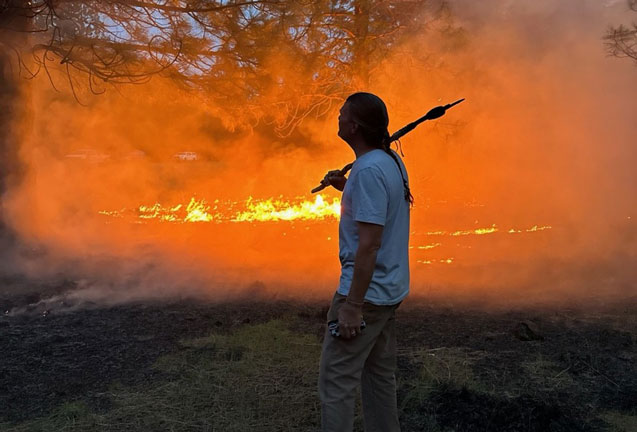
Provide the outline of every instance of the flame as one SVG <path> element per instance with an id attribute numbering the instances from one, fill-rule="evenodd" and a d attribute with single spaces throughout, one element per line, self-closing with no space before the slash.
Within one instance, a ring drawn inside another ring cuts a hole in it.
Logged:
<path id="1" fill-rule="evenodd" d="M 427 265 L 439 263 L 446 264 L 452 264 L 454 260 L 453 256 L 450 258 L 435 260 L 416 260 L 417 263 Z"/>
<path id="2" fill-rule="evenodd" d="M 319 194 L 313 201 L 303 200 L 292 202 L 281 199 L 271 199 L 259 200 L 249 197 L 243 205 L 243 210 L 233 210 L 241 204 L 233 201 L 221 202 L 215 199 L 213 208 L 205 199 L 199 199 L 192 197 L 187 205 L 180 204 L 170 207 L 166 207 L 159 203 L 148 206 L 142 205 L 132 212 L 126 209 L 116 210 L 103 210 L 98 212 L 99 214 L 112 217 L 121 218 L 128 214 L 132 214 L 143 220 L 157 220 L 167 222 L 187 223 L 206 222 L 235 222 L 311 220 L 322 220 L 328 218 L 338 218 L 340 214 L 340 201 L 337 197 L 329 201 Z"/>
<path id="3" fill-rule="evenodd" d="M 308 220 L 315 219 L 324 219 L 330 217 L 338 218 L 340 214 L 340 200 L 335 197 L 331 203 L 324 200 L 322 196 L 318 195 L 314 202 L 308 201 L 304 201 L 295 205 L 291 205 L 287 202 L 278 200 L 276 201 L 268 200 L 257 202 L 253 202 L 252 198 L 249 198 L 246 204 L 247 210 L 239 213 L 232 220 L 233 222 L 258 221 L 276 221 L 283 220 L 288 221 L 298 219 Z"/>
<path id="4" fill-rule="evenodd" d="M 153 204 L 155 205 L 149 206 L 141 206 L 138 208 L 139 218 L 144 219 L 158 219 L 168 221 L 175 221 L 176 218 L 172 209 L 165 209 L 158 203 Z"/>
<path id="5" fill-rule="evenodd" d="M 460 230 L 451 232 L 447 231 L 432 231 L 426 232 L 426 236 L 457 236 L 480 235 L 490 234 L 500 232 L 500 229 L 494 223 L 491 227 L 487 227 L 470 230 Z M 527 232 L 527 233 L 536 232 L 552 229 L 552 226 L 547 225 L 543 226 L 534 225 L 533 227 L 526 229 L 518 229 L 512 228 L 507 231 L 510 234 L 520 233 Z M 418 247 L 421 248 L 427 248 L 425 247 Z"/>
<path id="6" fill-rule="evenodd" d="M 434 243 L 425 245 L 417 246 L 410 246 L 409 248 L 411 249 L 415 248 L 421 250 L 426 250 L 435 248 L 441 245 L 441 243 Z"/>
<path id="7" fill-rule="evenodd" d="M 328 202 L 320 193 L 313 201 L 301 199 L 297 202 L 281 199 L 267 199 L 261 200 L 250 197 L 244 203 L 244 210 L 233 210 L 242 204 L 234 201 L 221 202 L 215 199 L 213 209 L 205 199 L 197 199 L 193 196 L 187 205 L 180 204 L 170 207 L 164 207 L 161 203 L 156 203 L 150 206 L 141 205 L 134 211 L 139 219 L 147 220 L 154 219 L 159 221 L 185 223 L 206 222 L 258 222 L 305 220 L 322 220 L 330 218 L 338 219 L 340 217 L 341 203 L 337 197 Z M 526 229 L 509 228 L 509 230 L 501 231 L 495 223 L 488 227 L 466 230 L 446 231 L 442 230 L 425 232 L 425 236 L 461 236 L 493 234 L 498 232 L 505 232 L 509 234 L 530 233 L 553 229 L 548 225 L 535 225 Z M 123 218 L 129 211 L 125 208 L 119 210 L 100 210 L 99 214 L 115 218 Z M 410 246 L 410 249 L 428 250 L 439 247 L 442 243 L 433 243 L 425 245 Z M 412 231 L 412 235 L 419 234 Z"/>
<path id="8" fill-rule="evenodd" d="M 228 223 L 298 221 L 320 221 L 328 219 L 339 219 L 341 206 L 339 198 L 329 200 L 318 194 L 312 201 L 299 197 L 291 200 L 282 198 L 258 199 L 251 197 L 243 201 L 221 200 L 217 199 L 210 203 L 204 199 L 193 197 L 185 204 L 179 204 L 169 207 L 156 203 L 152 205 L 142 205 L 131 211 L 124 208 L 120 210 L 100 211 L 101 215 L 117 218 L 130 218 L 137 223 L 147 223 L 151 220 L 174 223 Z M 479 236 L 498 233 L 502 235 L 528 233 L 533 233 L 553 229 L 548 225 L 534 225 L 528 228 L 518 227 L 504 229 L 495 224 L 471 229 L 430 231 L 422 233 L 411 231 L 410 236 L 414 240 L 423 236 L 436 236 L 438 241 L 420 244 L 410 245 L 409 249 L 415 254 L 414 261 L 426 267 L 461 263 L 467 259 L 460 249 L 472 249 L 471 244 L 463 244 L 462 237 Z M 436 257 L 426 256 L 435 249 L 439 252 Z M 283 231 L 279 235 L 287 238 L 288 232 Z M 332 236 L 325 236 L 326 241 L 332 241 Z M 460 252 L 460 256 L 451 255 Z"/>
<path id="9" fill-rule="evenodd" d="M 512 228 L 508 230 L 500 230 L 494 223 L 490 227 L 486 227 L 469 230 L 445 231 L 431 231 L 424 233 L 425 236 L 447 236 L 451 237 L 492 234 L 499 232 L 505 234 L 534 233 L 552 229 L 552 227 L 547 225 L 542 226 L 536 225 L 529 228 L 517 229 L 519 228 Z M 423 259 L 415 259 L 416 263 L 425 265 L 446 264 L 452 264 L 456 262 L 456 257 L 448 257 L 435 259 L 431 258 Z M 424 251 L 428 251 L 435 248 L 447 249 L 449 245 L 438 242 L 422 245 L 410 246 L 410 249 Z M 472 245 L 463 245 L 457 242 L 454 247 L 457 252 L 461 248 L 472 249 Z M 412 237 L 421 236 L 424 234 L 415 232 L 411 232 Z"/>
<path id="10" fill-rule="evenodd" d="M 520 233 L 527 232 L 527 233 L 543 231 L 548 229 L 552 229 L 552 227 L 550 226 L 540 226 L 536 225 L 528 229 L 522 230 L 517 230 L 513 228 L 508 231 L 508 233 L 514 234 L 515 233 Z"/>
<path id="11" fill-rule="evenodd" d="M 485 228 L 480 228 L 472 230 L 456 231 L 450 234 L 452 236 L 456 236 L 473 235 L 471 234 L 480 235 L 489 234 L 494 233 L 498 231 L 498 229 L 494 223 L 491 227 Z"/>
<path id="12" fill-rule="evenodd" d="M 187 213 L 186 217 L 184 218 L 184 222 L 210 222 L 215 218 L 207 211 L 211 208 L 204 200 L 198 201 L 193 197 L 190 201 L 186 209 Z M 182 206 L 177 206 L 178 209 Z"/>

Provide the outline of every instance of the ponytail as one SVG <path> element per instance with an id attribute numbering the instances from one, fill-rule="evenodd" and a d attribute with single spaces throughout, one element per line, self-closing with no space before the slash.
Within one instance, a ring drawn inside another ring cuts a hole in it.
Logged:
<path id="1" fill-rule="evenodd" d="M 403 183 L 404 189 L 404 196 L 405 200 L 409 202 L 410 207 L 412 207 L 414 202 L 414 198 L 411 192 L 407 181 L 402 169 L 401 163 L 395 153 L 391 149 L 391 142 L 389 133 L 387 129 L 386 129 L 383 137 L 382 144 L 382 149 L 393 158 L 397 165 L 399 169 Z"/>
<path id="2" fill-rule="evenodd" d="M 350 102 L 354 110 L 355 121 L 361 128 L 363 136 L 368 143 L 384 151 L 394 159 L 400 172 L 404 188 L 404 198 L 412 207 L 414 200 L 400 162 L 397 156 L 391 149 L 391 138 L 387 128 L 389 121 L 386 107 L 383 101 L 378 97 L 369 93 L 360 92 L 350 95 L 345 102 Z"/>

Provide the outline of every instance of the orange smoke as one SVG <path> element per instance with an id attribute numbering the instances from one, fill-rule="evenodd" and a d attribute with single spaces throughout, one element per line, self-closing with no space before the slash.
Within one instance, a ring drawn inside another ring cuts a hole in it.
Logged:
<path id="1" fill-rule="evenodd" d="M 434 122 L 427 122 L 401 140 L 416 204 L 412 210 L 411 244 L 412 290 L 415 294 L 499 298 L 504 302 L 566 297 L 588 290 L 623 295 L 636 274 L 626 266 L 637 256 L 635 238 L 635 139 L 637 135 L 634 66 L 605 57 L 600 39 L 606 25 L 620 13 L 619 6 L 605 6 L 596 2 L 493 3 L 493 8 L 475 6 L 473 2 L 455 1 L 452 10 L 457 32 L 428 32 L 405 39 L 383 63 L 374 66 L 369 90 L 385 99 L 391 116 L 390 133 L 424 114 L 429 108 L 464 97 L 468 100 Z M 224 111 L 224 104 L 242 102 L 199 100 L 158 79 L 144 86 L 129 87 L 82 99 L 89 107 L 79 106 L 70 95 L 56 93 L 45 80 L 32 82 L 35 119 L 32 134 L 22 140 L 21 155 L 28 167 L 23 183 L 11 193 L 7 208 L 12 223 L 25 240 L 48 247 L 47 266 L 79 261 L 74 278 L 95 275 L 97 258 L 126 267 L 131 275 L 157 273 L 142 290 L 180 291 L 183 287 L 216 295 L 260 280 L 267 294 L 299 297 L 333 291 L 338 281 L 338 235 L 339 193 L 331 189 L 315 197 L 308 193 L 329 169 L 339 168 L 354 158 L 350 149 L 336 137 L 336 116 L 341 100 L 320 109 L 328 114 L 305 118 L 287 138 L 276 134 L 274 124 L 238 122 Z M 280 67 L 288 85 L 301 86 L 305 78 L 286 66 L 295 62 L 279 59 L 268 67 Z M 80 160 L 69 156 L 88 148 L 99 156 Z M 185 151 L 196 155 L 196 160 L 180 160 L 174 156 Z"/>

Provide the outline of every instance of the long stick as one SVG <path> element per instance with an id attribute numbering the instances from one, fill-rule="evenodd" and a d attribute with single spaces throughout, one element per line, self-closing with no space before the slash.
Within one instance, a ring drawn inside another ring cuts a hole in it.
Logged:
<path id="1" fill-rule="evenodd" d="M 399 139 L 417 127 L 421 123 L 427 120 L 436 119 L 444 115 L 447 110 L 465 100 L 464 98 L 443 106 L 438 106 L 433 108 L 424 116 L 410 123 L 391 135 L 390 139 L 390 143 Z M 311 190 L 311 193 L 315 193 L 320 191 L 329 186 L 328 182 L 322 180 L 320 185 Z M 338 176 L 343 176 L 353 167 L 353 162 L 347 164 L 338 172 Z"/>

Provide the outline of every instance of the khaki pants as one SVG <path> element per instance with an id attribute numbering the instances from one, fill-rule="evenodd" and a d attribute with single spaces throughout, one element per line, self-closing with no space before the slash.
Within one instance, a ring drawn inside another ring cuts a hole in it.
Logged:
<path id="1" fill-rule="evenodd" d="M 387 306 L 378 306 L 365 303 L 363 307 L 363 317 L 367 326 L 361 334 L 350 340 L 334 337 L 326 330 L 321 357 L 319 377 L 319 394 L 321 402 L 321 414 L 322 432 L 351 432 L 353 428 L 356 389 L 360 383 L 364 418 L 364 428 L 366 432 L 389 432 L 400 431 L 397 411 L 395 374 L 396 360 L 395 311 L 399 305 Z M 327 322 L 337 319 L 339 307 L 345 302 L 346 297 L 336 293 L 328 313 Z"/>

